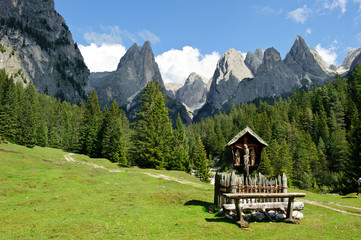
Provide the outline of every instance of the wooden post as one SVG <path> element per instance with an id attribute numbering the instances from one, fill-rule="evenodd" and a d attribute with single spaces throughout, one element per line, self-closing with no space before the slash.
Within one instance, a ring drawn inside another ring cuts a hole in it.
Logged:
<path id="1" fill-rule="evenodd" d="M 237 177 L 234 171 L 233 171 L 230 176 L 230 183 L 231 191 L 229 192 L 233 193 L 236 193 L 236 189 Z M 230 200 L 232 201 L 229 203 L 234 204 L 234 200 Z"/>
<path id="2" fill-rule="evenodd" d="M 219 200 L 218 202 L 219 192 L 219 181 L 218 183 L 219 174 L 217 171 L 215 175 L 214 190 L 214 204 L 219 207 L 222 207 L 220 206 L 219 205 Z"/>
<path id="3" fill-rule="evenodd" d="M 278 180 L 277 193 L 281 193 L 282 191 L 282 180 L 280 175 L 278 175 Z M 281 202 L 283 200 L 280 198 L 279 197 L 278 202 Z"/>
<path id="4" fill-rule="evenodd" d="M 285 174 L 286 173 L 283 173 L 282 178 L 282 183 L 283 193 L 287 193 L 287 178 Z M 283 198 L 283 202 L 286 202 L 287 200 L 287 198 Z"/>
<path id="5" fill-rule="evenodd" d="M 298 222 L 294 220 L 292 214 L 293 216 L 293 209 L 294 201 L 294 197 L 289 197 L 288 200 L 288 205 L 286 219 L 284 221 L 288 223 L 298 223 Z"/>

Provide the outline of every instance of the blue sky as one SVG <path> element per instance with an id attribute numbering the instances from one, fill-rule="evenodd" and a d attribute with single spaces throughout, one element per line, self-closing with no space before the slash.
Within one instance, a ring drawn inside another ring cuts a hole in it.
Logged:
<path id="1" fill-rule="evenodd" d="M 258 48 L 265 50 L 270 47 L 277 49 L 283 59 L 290 49 L 298 34 L 302 36 L 309 46 L 317 50 L 328 64 L 341 64 L 348 50 L 361 47 L 361 0 L 318 0 L 314 1 L 302 0 L 267 0 L 261 1 L 253 0 L 225 0 L 221 1 L 209 0 L 131 0 L 105 0 L 101 1 L 89 0 L 55 0 L 55 8 L 63 16 L 73 35 L 74 40 L 79 46 L 87 64 L 91 71 L 110 71 L 115 69 L 121 57 L 134 42 L 142 46 L 145 40 L 149 40 L 165 82 L 177 82 L 182 83 L 189 74 L 194 71 L 203 75 L 208 78 L 212 77 L 218 58 L 231 47 L 245 54 Z"/>

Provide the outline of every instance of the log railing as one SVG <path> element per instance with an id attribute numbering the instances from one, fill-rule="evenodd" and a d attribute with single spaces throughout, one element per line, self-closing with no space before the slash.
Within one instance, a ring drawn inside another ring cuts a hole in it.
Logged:
<path id="1" fill-rule="evenodd" d="M 234 172 L 228 173 L 216 173 L 215 179 L 214 204 L 221 208 L 225 204 L 234 203 L 234 200 L 229 198 L 228 199 L 222 194 L 228 193 L 287 193 L 287 178 L 285 174 L 276 178 L 272 179 L 268 179 L 260 173 L 258 175 L 251 177 L 245 179 L 243 175 L 239 175 Z M 255 202 L 259 203 L 266 202 L 286 202 L 289 200 L 286 198 L 282 198 L 282 194 L 281 194 L 279 198 L 258 198 L 242 199 L 243 203 L 251 203 Z"/>

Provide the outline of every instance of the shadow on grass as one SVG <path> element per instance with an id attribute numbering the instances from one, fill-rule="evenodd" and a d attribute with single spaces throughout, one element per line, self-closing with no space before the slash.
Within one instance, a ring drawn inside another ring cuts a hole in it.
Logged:
<path id="1" fill-rule="evenodd" d="M 213 218 L 206 218 L 204 219 L 208 222 L 213 222 L 218 223 L 216 222 L 223 223 L 227 223 L 234 224 L 234 221 L 222 215 L 223 214 L 219 215 L 217 214 L 219 210 L 213 203 L 197 200 L 190 200 L 183 205 L 186 206 L 200 206 L 202 207 L 204 212 L 207 212 L 216 216 Z"/>
<path id="2" fill-rule="evenodd" d="M 342 197 L 342 199 L 353 198 L 357 198 L 354 196 L 346 196 Z"/>
<path id="3" fill-rule="evenodd" d="M 214 208 L 214 205 L 212 203 L 198 200 L 191 200 L 187 202 L 183 205 L 187 206 L 191 206 L 189 205 L 196 206 L 202 206 L 204 211 L 207 212 L 209 212 L 209 208 L 212 207 Z"/>

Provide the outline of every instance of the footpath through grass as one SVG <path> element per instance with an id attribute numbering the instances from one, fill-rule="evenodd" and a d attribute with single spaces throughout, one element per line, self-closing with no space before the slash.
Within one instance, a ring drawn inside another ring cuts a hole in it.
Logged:
<path id="1" fill-rule="evenodd" d="M 69 162 L 64 157 L 67 153 L 60 150 L 36 147 L 31 149 L 11 144 L 0 144 L 0 239 L 168 239 L 238 239 L 242 238 L 253 239 L 359 239 L 361 232 L 361 218 L 342 214 L 334 211 L 307 204 L 303 212 L 305 216 L 300 225 L 280 223 L 251 223 L 249 230 L 243 230 L 224 218 L 208 213 L 207 208 L 213 201 L 213 186 L 201 182 L 186 173 L 174 171 L 161 171 L 132 168 L 119 168 L 105 159 L 91 159 L 82 155 L 70 155 L 76 162 Z M 307 193 L 306 199 L 327 202 L 335 202 L 350 206 L 361 207 L 361 199 L 351 198 L 335 195 L 320 195 Z M 198 183 L 197 187 L 147 175 L 144 171 L 153 175 L 162 174 L 184 181 Z M 121 172 L 111 172 L 107 169 L 119 169 Z M 92 164 L 108 168 L 95 168 Z"/>

